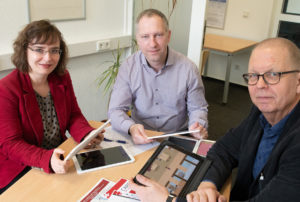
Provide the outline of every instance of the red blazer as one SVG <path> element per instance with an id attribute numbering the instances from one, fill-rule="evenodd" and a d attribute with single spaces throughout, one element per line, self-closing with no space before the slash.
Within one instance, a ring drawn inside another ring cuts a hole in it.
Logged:
<path id="1" fill-rule="evenodd" d="M 9 183 L 27 166 L 32 166 L 42 168 L 45 172 L 50 173 L 50 159 L 54 150 L 48 150 L 41 148 L 43 136 L 43 124 L 37 100 L 28 74 L 24 74 L 17 70 L 15 70 L 0 81 L 0 188 L 4 187 Z M 60 131 L 64 139 L 66 139 L 65 133 L 67 129 L 74 139 L 78 142 L 88 133 L 93 129 L 88 123 L 82 114 L 75 97 L 71 80 L 69 73 L 67 72 L 63 76 L 59 76 L 53 73 L 48 76 L 48 80 L 60 127 Z"/>

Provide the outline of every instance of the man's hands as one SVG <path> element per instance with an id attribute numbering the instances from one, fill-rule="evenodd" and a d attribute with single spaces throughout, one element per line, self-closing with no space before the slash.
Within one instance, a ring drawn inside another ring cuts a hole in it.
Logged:
<path id="1" fill-rule="evenodd" d="M 197 191 L 194 191 L 189 194 L 188 194 L 186 198 L 188 202 L 217 202 L 226 202 L 227 200 L 225 196 L 221 195 L 218 191 L 216 187 L 213 183 L 209 182 L 201 182 L 201 183 L 198 188 Z"/>
<path id="2" fill-rule="evenodd" d="M 141 175 L 137 175 L 136 177 L 137 181 L 146 186 L 137 185 L 139 184 L 134 183 L 132 179 L 129 182 L 129 187 L 135 191 L 142 202 L 159 201 L 166 201 L 167 198 L 169 194 L 166 188 L 156 182 L 149 179 Z M 199 186 L 197 190 L 197 191 L 192 192 L 186 196 L 187 201 L 190 202 L 227 202 L 227 201 L 226 197 L 220 194 L 214 184 L 210 182 L 202 182 Z"/>
<path id="3" fill-rule="evenodd" d="M 192 136 L 196 138 L 197 139 L 207 139 L 208 135 L 208 133 L 206 129 L 206 128 L 199 124 L 199 122 L 196 122 L 190 126 L 189 129 L 190 130 L 200 130 L 200 132 L 192 133 Z"/>
<path id="4" fill-rule="evenodd" d="M 136 144 L 146 144 L 151 142 L 154 140 L 151 140 L 147 139 L 147 136 L 144 129 L 144 126 L 140 124 L 134 124 L 130 127 L 129 131 L 132 137 L 133 142 Z"/>
<path id="5" fill-rule="evenodd" d="M 56 148 L 53 153 L 51 158 L 50 163 L 52 170 L 56 173 L 61 174 L 65 174 L 67 171 L 70 164 L 70 161 L 64 161 L 63 158 L 59 158 L 66 152 L 59 148 Z"/>
<path id="6" fill-rule="evenodd" d="M 130 127 L 129 131 L 135 144 L 146 144 L 151 142 L 154 140 L 148 139 L 147 140 L 147 136 L 145 132 L 144 126 L 140 124 L 134 124 Z M 196 138 L 197 139 L 205 139 L 208 137 L 208 133 L 205 127 L 204 127 L 197 122 L 196 122 L 189 127 L 189 130 L 200 130 L 200 132 L 192 133 L 192 136 Z"/>
<path id="7" fill-rule="evenodd" d="M 139 198 L 143 202 L 162 201 L 166 201 L 166 198 L 167 200 L 169 194 L 166 188 L 156 182 L 149 179 L 141 175 L 137 175 L 136 177 L 137 181 L 146 186 L 142 186 L 134 183 L 132 179 L 129 182 L 129 184 L 130 188 L 134 190 L 137 194 Z"/>

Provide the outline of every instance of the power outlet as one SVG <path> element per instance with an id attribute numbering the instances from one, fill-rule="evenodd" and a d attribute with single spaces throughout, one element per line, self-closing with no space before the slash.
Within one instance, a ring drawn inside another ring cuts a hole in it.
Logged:
<path id="1" fill-rule="evenodd" d="M 101 41 L 97 41 L 96 44 L 96 51 L 101 51 L 110 49 L 110 40 L 103 40 Z"/>

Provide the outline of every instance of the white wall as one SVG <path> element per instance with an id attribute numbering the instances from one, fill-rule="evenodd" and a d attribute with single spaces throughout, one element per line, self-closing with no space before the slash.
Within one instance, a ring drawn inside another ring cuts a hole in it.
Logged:
<path id="1" fill-rule="evenodd" d="M 206 28 L 206 33 L 210 33 L 228 36 L 256 41 L 260 41 L 270 36 L 269 32 L 270 28 L 272 15 L 273 5 L 273 0 L 227 0 L 227 8 L 224 29 Z M 238 84 L 245 85 L 241 75 L 247 71 L 248 65 L 248 60 L 250 55 L 250 51 L 248 51 L 233 57 L 230 81 Z M 208 65 L 208 76 L 217 79 L 224 80 L 225 76 L 226 66 L 226 56 L 211 54 L 209 58 Z M 243 17 L 243 12 L 249 12 L 249 17 Z"/>
<path id="2" fill-rule="evenodd" d="M 55 23 L 60 30 L 62 32 L 67 43 L 70 44 L 82 42 L 115 36 L 123 35 L 127 31 L 124 27 L 125 7 L 127 1 L 121 0 L 86 0 L 86 20 L 80 20 L 57 22 Z M 0 22 L 1 26 L 0 39 L 1 43 L 0 50 L 0 54 L 3 54 L 12 52 L 12 42 L 16 37 L 19 31 L 29 22 L 28 15 L 28 9 L 26 0 L 21 1 L 17 0 L 0 0 Z"/>
<path id="3" fill-rule="evenodd" d="M 77 98 L 79 104 L 83 113 L 88 120 L 100 120 L 107 119 L 107 115 L 108 101 L 109 94 L 104 95 L 103 88 L 97 88 L 97 79 L 101 73 L 102 73 L 109 63 L 108 61 L 112 61 L 113 57 L 111 52 L 104 52 L 106 53 L 95 54 L 79 57 L 72 58 L 69 63 L 69 69 L 73 83 L 74 88 Z"/>
<path id="4" fill-rule="evenodd" d="M 179 52 L 184 53 L 182 54 L 187 55 L 188 51 L 188 46 L 191 17 L 192 7 L 193 0 L 178 0 L 177 3 L 176 7 L 170 19 L 170 28 L 172 31 L 172 38 L 170 42 L 170 47 L 171 47 Z"/>
<path id="5" fill-rule="evenodd" d="M 130 39 L 132 24 L 132 0 L 86 0 L 86 20 L 57 22 L 55 23 L 63 34 L 71 50 L 69 55 L 73 56 L 70 60 L 68 66 L 79 105 L 88 120 L 101 120 L 107 118 L 107 96 L 103 96 L 102 89 L 98 89 L 95 80 L 105 69 L 109 64 L 104 62 L 113 60 L 111 49 L 100 53 L 96 53 L 96 40 L 111 39 L 113 49 L 117 48 L 117 40 L 122 40 L 122 47 L 126 47 L 130 45 Z M 9 61 L 12 50 L 12 44 L 18 33 L 29 21 L 28 14 L 27 1 L 11 0 L 0 0 L 0 23 L 1 27 L 0 38 L 0 79 L 6 75 L 14 68 Z"/>

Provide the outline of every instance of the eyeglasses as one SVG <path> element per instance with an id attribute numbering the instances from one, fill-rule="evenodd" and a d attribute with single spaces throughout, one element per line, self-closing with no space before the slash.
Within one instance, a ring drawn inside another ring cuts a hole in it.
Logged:
<path id="1" fill-rule="evenodd" d="M 41 48 L 32 48 L 28 46 L 28 50 L 29 49 L 38 55 L 43 56 L 48 52 L 49 54 L 55 56 L 59 56 L 62 52 L 62 50 L 60 49 L 55 48 L 55 49 L 46 50 Z"/>
<path id="2" fill-rule="evenodd" d="M 283 74 L 296 73 L 300 72 L 299 70 L 292 70 L 294 71 L 278 72 L 268 72 L 261 74 L 251 73 L 243 74 L 243 77 L 246 83 L 251 86 L 254 85 L 256 85 L 258 81 L 260 76 L 261 76 L 266 84 L 271 85 L 279 83 L 280 79 Z"/>

